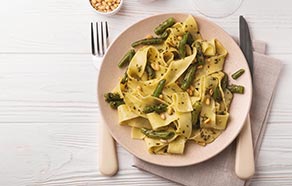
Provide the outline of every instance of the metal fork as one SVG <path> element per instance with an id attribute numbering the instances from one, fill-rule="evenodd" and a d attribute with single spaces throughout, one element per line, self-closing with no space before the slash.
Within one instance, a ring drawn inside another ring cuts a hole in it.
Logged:
<path id="1" fill-rule="evenodd" d="M 91 22 L 91 52 L 93 56 L 93 60 L 95 67 L 99 70 L 102 60 L 102 58 L 104 55 L 108 46 L 108 41 L 109 37 L 108 26 L 107 22 L 94 22 L 96 23 Z"/>
<path id="2" fill-rule="evenodd" d="M 118 162 L 116 150 L 115 142 L 107 129 L 104 122 L 103 124 L 102 122 L 101 128 L 102 128 L 101 132 L 100 150 L 99 169 L 100 173 L 107 176 L 111 176 L 115 174 L 118 170 Z M 108 26 L 107 22 L 96 22 L 95 25 L 92 21 L 91 24 L 91 51 L 93 56 L 93 60 L 94 64 L 98 71 L 99 71 L 100 65 L 102 61 L 102 57 L 103 57 L 106 51 L 108 44 L 108 36 L 109 38 Z"/>

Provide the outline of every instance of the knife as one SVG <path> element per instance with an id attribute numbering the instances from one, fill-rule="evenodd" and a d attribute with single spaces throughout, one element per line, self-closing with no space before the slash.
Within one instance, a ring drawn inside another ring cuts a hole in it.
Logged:
<path id="1" fill-rule="evenodd" d="M 249 113 L 244 124 L 244 125 L 237 139 L 236 153 L 235 160 L 235 171 L 237 176 L 242 179 L 247 179 L 253 176 L 255 172 L 254 153 L 253 146 L 251 129 L 250 118 Z M 248 25 L 246 21 L 243 16 L 239 16 L 240 32 L 240 47 L 247 61 L 251 74 L 252 76 L 253 74 L 253 51 L 251 38 Z"/>

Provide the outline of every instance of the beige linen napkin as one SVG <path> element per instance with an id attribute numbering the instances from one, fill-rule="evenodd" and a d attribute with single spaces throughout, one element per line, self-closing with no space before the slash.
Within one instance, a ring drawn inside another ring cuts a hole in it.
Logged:
<path id="1" fill-rule="evenodd" d="M 234 168 L 235 166 L 235 142 L 234 142 L 218 155 L 209 160 L 199 164 L 185 167 L 165 167 L 152 164 L 143 161 L 135 157 L 134 160 L 134 166 L 138 168 L 165 178 L 184 185 L 195 186 L 207 186 L 211 185 L 218 186 L 238 186 L 249 185 L 245 181 L 240 179 L 236 176 Z M 257 41 L 253 43 L 254 47 L 254 61 L 253 94 L 253 99 L 250 114 L 253 140 L 256 158 L 258 156 L 263 137 L 265 131 L 270 110 L 271 109 L 274 92 L 276 88 L 277 82 L 282 66 L 281 62 L 278 60 L 265 55 L 266 45 L 262 42 Z"/>

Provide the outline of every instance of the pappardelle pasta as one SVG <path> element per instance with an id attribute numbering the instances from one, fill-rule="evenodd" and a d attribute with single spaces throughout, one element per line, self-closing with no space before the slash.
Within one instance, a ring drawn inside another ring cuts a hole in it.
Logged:
<path id="1" fill-rule="evenodd" d="M 124 76 L 119 81 L 116 87 L 109 93 L 105 93 L 105 100 L 109 103 L 111 107 L 117 109 L 119 124 L 123 126 L 127 126 L 131 127 L 131 136 L 133 139 L 144 140 L 149 153 L 158 154 L 183 154 L 186 142 L 191 141 L 203 146 L 214 141 L 225 129 L 227 126 L 229 115 L 228 111 L 233 97 L 233 93 L 244 93 L 244 87 L 239 85 L 228 85 L 228 77 L 223 70 L 225 59 L 228 53 L 224 47 L 216 38 L 208 41 L 203 39 L 199 31 L 198 25 L 194 18 L 190 14 L 184 22 L 176 22 L 174 18 L 169 18 L 153 30 L 157 35 L 157 37 L 150 37 L 137 41 L 132 44 L 132 49 L 123 57 L 118 66 L 122 68 L 127 66 Z"/>

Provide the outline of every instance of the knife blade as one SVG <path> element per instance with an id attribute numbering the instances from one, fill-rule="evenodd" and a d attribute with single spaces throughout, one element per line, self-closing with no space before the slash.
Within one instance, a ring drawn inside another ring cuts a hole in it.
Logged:
<path id="1" fill-rule="evenodd" d="M 240 47 L 242 51 L 243 52 L 248 64 L 251 74 L 252 76 L 253 74 L 253 50 L 251 38 L 248 25 L 244 17 L 242 16 L 241 15 L 239 19 L 240 29 Z"/>
<path id="2" fill-rule="evenodd" d="M 244 126 L 241 131 L 237 139 L 236 153 L 235 160 L 235 171 L 237 176 L 242 179 L 247 179 L 253 176 L 255 171 L 254 156 L 252 137 L 250 119 L 249 113 L 244 124 Z M 253 70 L 253 52 L 252 43 L 249 30 L 248 25 L 246 21 L 243 16 L 240 16 L 239 20 L 240 26 L 240 46 L 249 66 L 251 74 L 252 76 Z"/>

